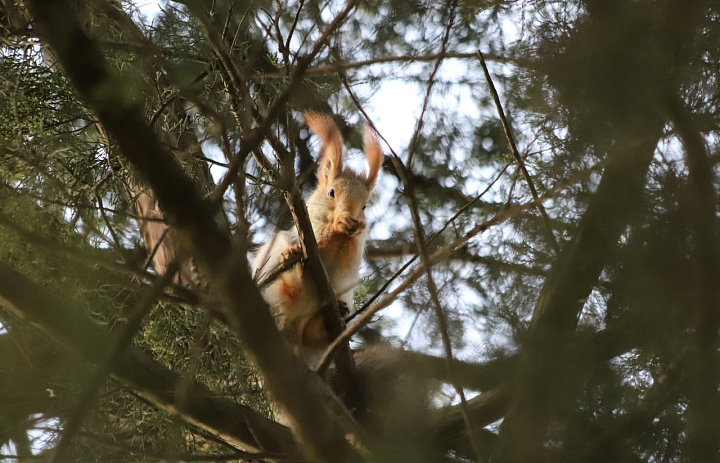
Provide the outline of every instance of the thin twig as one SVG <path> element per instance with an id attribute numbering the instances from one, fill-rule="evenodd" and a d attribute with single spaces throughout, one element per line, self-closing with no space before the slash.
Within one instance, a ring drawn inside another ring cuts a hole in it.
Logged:
<path id="1" fill-rule="evenodd" d="M 155 256 L 161 247 L 163 242 L 170 230 L 169 226 L 166 226 L 157 242 L 153 247 L 151 252 L 146 259 L 143 265 L 143 271 L 147 271 Z"/>
<path id="2" fill-rule="evenodd" d="M 429 77 L 425 96 L 423 102 L 421 112 L 418 118 L 415 130 L 409 145 L 408 156 L 406 165 L 409 172 L 412 168 L 412 164 L 417 147 L 417 143 L 423 127 L 425 115 L 435 81 L 435 77 L 443 61 L 451 31 L 454 25 L 455 14 L 455 10 L 457 6 L 457 0 L 453 0 L 450 6 L 449 16 L 449 20 L 444 32 L 444 35 L 441 44 L 441 50 L 438 58 Z"/>
<path id="3" fill-rule="evenodd" d="M 478 195 L 459 210 L 438 230 L 429 235 L 427 242 L 428 245 L 432 244 L 447 228 L 451 224 L 463 213 L 484 196 L 501 177 L 510 165 L 508 162 L 485 189 Z M 345 320 L 349 321 L 356 317 L 366 310 L 389 286 L 401 274 L 417 259 L 418 255 L 416 254 L 410 259 L 390 278 L 382 286 L 363 306 Z"/>
<path id="4" fill-rule="evenodd" d="M 285 45 L 285 49 L 288 50 L 290 49 L 290 43 L 299 20 L 300 14 L 306 0 L 300 0 L 298 6 L 297 11 L 294 17 Z"/>
<path id="5" fill-rule="evenodd" d="M 487 66 L 482 52 L 478 49 L 477 54 L 484 72 L 490 92 L 493 98 L 504 132 L 513 155 L 521 170 L 530 190 L 532 196 L 534 200 L 538 200 L 538 194 L 533 181 L 517 148 L 511 129 L 506 117 L 498 94 Z M 560 249 L 552 230 L 552 224 L 542 203 L 538 203 L 537 207 L 543 219 L 546 231 L 547 239 L 557 254 Z"/>
<path id="6" fill-rule="evenodd" d="M 423 55 L 413 55 L 383 56 L 355 62 L 338 62 L 328 65 L 313 67 L 307 70 L 307 75 L 322 75 L 355 69 L 375 64 L 399 62 L 409 63 L 419 61 L 432 61 L 444 58 L 476 59 L 478 55 L 474 52 L 467 53 L 454 51 L 446 51 L 442 53 Z M 492 54 L 485 54 L 489 59 L 504 62 L 509 61 L 508 58 Z"/>
<path id="7" fill-rule="evenodd" d="M 398 157 L 392 146 L 377 128 L 372 119 L 366 111 L 355 93 L 350 86 L 347 80 L 347 75 L 341 71 L 337 71 L 343 84 L 349 95 L 353 101 L 356 107 L 361 113 L 367 123 L 380 138 L 382 140 L 383 140 L 393 156 Z"/>
<path id="8" fill-rule="evenodd" d="M 113 239 L 113 245 L 121 256 L 125 257 L 124 249 L 121 244 L 121 242 L 111 223 L 107 214 L 104 207 L 101 195 L 98 193 L 97 188 L 94 188 L 95 197 L 98 204 L 98 208 L 105 224 L 109 232 Z"/>
<path id="9" fill-rule="evenodd" d="M 257 283 L 259 289 L 263 289 L 269 285 L 283 273 L 290 269 L 295 265 L 302 262 L 304 259 L 302 253 L 297 253 L 290 256 L 290 257 L 274 268 L 269 272 L 262 277 Z"/>

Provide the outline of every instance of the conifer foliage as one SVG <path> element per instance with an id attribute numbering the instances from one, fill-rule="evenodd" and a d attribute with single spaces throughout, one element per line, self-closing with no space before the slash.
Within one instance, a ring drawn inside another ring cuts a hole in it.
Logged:
<path id="1" fill-rule="evenodd" d="M 0 457 L 1 461 L 143 461 L 500 462 L 720 462 L 720 249 L 718 143 L 720 128 L 720 8 L 709 0 L 434 1 L 426 0 L 169 0 L 151 17 L 133 0 L 4 0 L 0 1 Z M 304 122 L 308 112 L 328 115 L 340 130 L 350 164 L 363 162 L 363 134 L 368 125 L 379 135 L 386 160 L 367 206 L 368 242 L 353 306 L 345 313 L 330 292 L 302 197 L 314 191 L 320 144 Z M 334 343 L 317 359 L 298 358 L 282 338 L 260 293 L 266 282 L 251 273 L 247 262 L 276 229 L 298 228 L 305 239 L 286 266 L 299 265 L 328 304 L 320 313 Z"/>

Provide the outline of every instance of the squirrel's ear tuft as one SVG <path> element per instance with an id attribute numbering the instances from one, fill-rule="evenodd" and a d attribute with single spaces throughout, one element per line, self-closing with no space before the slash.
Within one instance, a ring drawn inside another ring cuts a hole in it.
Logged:
<path id="1" fill-rule="evenodd" d="M 342 136 L 339 129 L 330 116 L 308 111 L 305 115 L 305 119 L 308 126 L 322 141 L 322 151 L 318 173 L 318 180 L 321 185 L 328 183 L 342 172 L 342 149 L 343 143 Z"/>
<path id="2" fill-rule="evenodd" d="M 363 147 L 369 166 L 369 171 L 367 175 L 367 180 L 370 191 L 373 188 L 378 176 L 380 170 L 384 161 L 384 156 L 377 136 L 372 128 L 368 125 L 366 125 L 364 133 L 364 142 Z"/>

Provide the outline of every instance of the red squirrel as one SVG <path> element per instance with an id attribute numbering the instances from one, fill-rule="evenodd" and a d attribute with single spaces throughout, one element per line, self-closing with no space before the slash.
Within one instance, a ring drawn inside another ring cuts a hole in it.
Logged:
<path id="1" fill-rule="evenodd" d="M 367 226 L 363 210 L 378 177 L 384 158 L 378 139 L 372 129 L 366 128 L 364 136 L 364 150 L 369 166 L 368 172 L 360 174 L 342 165 L 343 140 L 338 128 L 329 116 L 308 112 L 305 116 L 307 124 L 320 139 L 323 147 L 317 177 L 317 187 L 307 201 L 308 211 L 322 261 L 339 302 L 349 307 L 353 302 L 354 287 L 359 283 L 359 272 L 365 245 Z M 376 346 L 355 354 L 357 365 L 354 379 L 365 396 L 366 408 L 363 424 L 385 438 L 385 461 L 427 461 L 428 452 L 425 444 L 430 441 L 425 424 L 429 422 L 428 385 L 426 379 L 413 376 L 411 366 L 389 346 Z M 263 289 L 263 296 L 270 306 L 278 327 L 294 351 L 311 364 L 330 342 L 321 311 L 321 303 L 309 274 L 303 272 L 302 264 L 295 264 Z M 252 263 L 253 272 L 259 280 L 300 249 L 296 229 L 279 232 L 259 249 Z M 276 418 L 282 423 L 292 423 L 282 410 L 276 410 Z"/>
<path id="2" fill-rule="evenodd" d="M 307 208 L 318 245 L 320 256 L 328 275 L 331 286 L 335 292 L 341 305 L 352 307 L 354 288 L 359 283 L 359 272 L 364 252 L 367 228 L 364 209 L 378 177 L 384 158 L 377 136 L 371 128 L 366 128 L 364 135 L 364 151 L 369 167 L 368 172 L 358 173 L 343 165 L 343 140 L 340 131 L 330 116 L 310 112 L 305 114 L 307 125 L 320 139 L 323 146 L 317 176 L 317 187 L 307 201 Z M 296 353 L 308 354 L 317 353 L 326 347 L 330 341 L 325 327 L 315 286 L 310 280 L 310 276 L 304 273 L 301 264 L 297 264 L 281 275 L 263 290 L 263 296 L 270 306 L 279 329 L 284 335 Z M 286 231 L 280 231 L 259 249 L 252 263 L 252 271 L 257 278 L 271 271 L 291 255 L 299 250 L 298 233 L 294 228 Z"/>

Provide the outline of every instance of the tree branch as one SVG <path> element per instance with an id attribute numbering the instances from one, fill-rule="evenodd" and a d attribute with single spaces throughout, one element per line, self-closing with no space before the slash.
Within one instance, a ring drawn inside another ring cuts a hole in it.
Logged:
<path id="1" fill-rule="evenodd" d="M 300 240 L 306 259 L 307 269 L 317 289 L 324 322 L 331 340 L 338 339 L 340 335 L 346 328 L 335 293 L 330 284 L 328 276 L 321 260 L 317 243 L 304 200 L 292 176 L 292 183 L 290 189 L 285 195 L 298 230 Z M 353 381 L 354 375 L 354 361 L 349 346 L 349 341 L 341 341 L 338 345 L 338 354 L 335 358 L 335 363 L 340 381 L 340 392 L 346 394 L 345 401 L 351 411 L 357 412 L 361 417 L 364 413 L 364 409 L 357 383 Z"/>
<path id="2" fill-rule="evenodd" d="M 444 58 L 452 29 L 455 21 L 455 12 L 457 5 L 457 1 L 451 1 L 449 5 L 449 20 L 444 32 L 441 44 L 439 56 L 435 63 L 429 76 L 425 95 L 423 101 L 422 108 L 417 120 L 416 126 L 411 140 L 409 144 L 406 165 L 407 171 L 411 171 L 414 157 L 417 147 L 417 143 L 423 127 L 424 123 L 425 114 L 427 110 L 432 92 L 435 82 L 435 77 L 440 68 Z"/>
<path id="3" fill-rule="evenodd" d="M 329 282 L 329 278 L 323 265 L 307 208 L 295 178 L 294 157 L 275 137 L 270 137 L 270 143 L 279 155 L 282 169 L 281 174 L 285 199 L 292 215 L 303 252 L 303 256 L 312 280 L 317 289 L 324 323 L 331 341 L 338 338 L 345 329 L 345 321 L 341 313 L 335 292 Z M 357 384 L 354 380 L 354 360 L 348 342 L 339 344 L 338 353 L 334 359 L 338 377 L 338 392 L 343 395 L 348 408 L 359 416 L 364 415 L 364 406 Z M 319 374 L 324 375 L 325 370 L 318 370 Z"/>
<path id="4" fill-rule="evenodd" d="M 686 151 L 686 163 L 688 167 L 688 183 L 689 197 L 686 205 L 692 228 L 693 259 L 696 287 L 695 338 L 692 343 L 694 352 L 689 371 L 693 378 L 690 393 L 688 432 L 688 448 L 691 461 L 713 461 L 720 450 L 720 404 L 717 385 L 720 381 L 720 358 L 718 354 L 720 322 L 720 250 L 718 246 L 717 197 L 714 185 L 715 180 L 714 166 L 708 154 L 705 140 L 697 130 L 691 116 L 682 102 L 669 96 L 665 107 Z"/>

